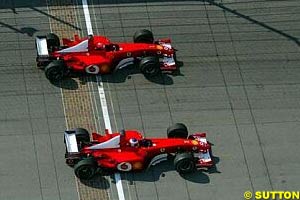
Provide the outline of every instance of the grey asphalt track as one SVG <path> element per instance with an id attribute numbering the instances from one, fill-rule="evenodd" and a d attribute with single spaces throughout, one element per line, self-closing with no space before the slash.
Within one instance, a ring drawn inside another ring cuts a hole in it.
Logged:
<path id="1" fill-rule="evenodd" d="M 157 37 L 171 37 L 174 45 L 178 50 L 178 59 L 184 63 L 179 76 L 163 76 L 154 80 L 147 80 L 140 74 L 126 76 L 126 71 L 106 78 L 105 90 L 115 110 L 111 115 L 119 128 L 139 129 L 149 137 L 165 137 L 168 125 L 177 122 L 184 122 L 189 128 L 190 132 L 201 131 L 208 131 L 208 139 L 215 144 L 213 151 L 218 162 L 216 171 L 209 173 L 205 172 L 181 177 L 172 169 L 172 163 L 164 163 L 142 174 L 126 174 L 122 175 L 126 198 L 131 199 L 212 199 L 243 199 L 244 191 L 271 190 L 299 190 L 299 151 L 297 144 L 300 138 L 298 131 L 300 127 L 299 120 L 299 71 L 299 41 L 300 31 L 298 22 L 300 5 L 297 1 L 272 2 L 264 1 L 215 1 L 211 4 L 198 1 L 131 3 L 104 4 L 99 1 L 93 1 L 91 9 L 97 17 L 93 20 L 98 32 L 106 35 L 115 40 L 131 41 L 134 31 L 143 28 L 151 29 Z"/>
<path id="2" fill-rule="evenodd" d="M 74 200 L 78 199 L 73 172 L 64 164 L 64 148 L 62 134 L 65 129 L 65 122 L 62 105 L 60 89 L 50 84 L 44 77 L 44 73 L 36 68 L 35 61 L 35 45 L 33 35 L 42 34 L 49 32 L 49 21 L 47 16 L 37 12 L 27 7 L 13 9 L 0 9 L 0 39 L 1 43 L 0 58 L 0 141 L 0 200 L 14 200 L 25 199 L 36 200 L 47 199 L 51 200 L 66 199 Z M 47 12 L 47 7 L 38 7 L 38 9 Z"/>
<path id="3" fill-rule="evenodd" d="M 200 1 L 151 1 L 140 3 L 133 1 L 105 1 L 95 0 L 89 2 L 93 28 L 95 33 L 108 35 L 113 41 L 131 41 L 133 33 L 138 29 L 147 28 L 151 29 L 157 37 L 171 37 L 174 45 L 178 50 L 178 59 L 184 63 L 179 76 L 164 75 L 153 80 L 148 80 L 140 74 L 128 75 L 127 71 L 121 71 L 116 74 L 103 77 L 104 85 L 114 132 L 122 128 L 141 130 L 148 137 L 164 137 L 168 126 L 175 122 L 183 122 L 188 126 L 191 133 L 198 131 L 206 131 L 211 142 L 215 144 L 213 152 L 217 162 L 217 170 L 209 172 L 201 172 L 180 177 L 172 167 L 172 163 L 163 163 L 143 173 L 134 173 L 122 174 L 122 180 L 126 200 L 146 200 L 219 199 L 242 200 L 244 191 L 271 190 L 299 190 L 300 151 L 298 145 L 300 138 L 300 67 L 299 43 L 300 33 L 300 2 L 296 0 L 276 1 L 222 0 L 209 3 Z M 0 51 L 0 81 L 1 85 L 0 108 L 0 199 L 77 199 L 77 193 L 73 173 L 64 163 L 63 153 L 62 132 L 65 128 L 60 89 L 48 83 L 43 74 L 34 67 L 34 35 L 50 31 L 48 17 L 31 9 L 27 5 L 18 7 L 16 2 L 16 10 L 6 7 L 0 10 L 0 39 L 2 47 Z M 109 190 L 111 199 L 118 199 L 113 181 Z M 86 30 L 82 11 L 79 17 L 84 35 Z M 37 2 L 33 2 L 39 10 L 47 12 L 47 8 Z M 91 83 L 96 92 L 96 83 Z M 100 102 L 95 104 L 100 109 Z"/>

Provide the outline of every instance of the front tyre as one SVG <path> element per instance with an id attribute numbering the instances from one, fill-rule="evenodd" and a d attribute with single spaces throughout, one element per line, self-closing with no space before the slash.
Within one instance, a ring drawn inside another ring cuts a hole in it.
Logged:
<path id="1" fill-rule="evenodd" d="M 167 129 L 167 134 L 168 138 L 179 138 L 186 139 L 188 136 L 188 130 L 186 126 L 182 123 L 177 123 L 171 126 Z"/>
<path id="2" fill-rule="evenodd" d="M 154 42 L 154 40 L 153 33 L 150 31 L 146 29 L 141 29 L 143 30 L 140 30 L 136 32 L 135 33 L 133 37 L 134 43 L 148 43 L 150 44 Z"/>
<path id="3" fill-rule="evenodd" d="M 185 153 L 180 153 L 176 155 L 174 160 L 174 164 L 176 171 L 182 174 L 190 173 L 194 171 L 196 168 L 195 162 L 192 154 L 191 153 L 183 152 Z"/>
<path id="4" fill-rule="evenodd" d="M 77 178 L 78 177 L 80 179 L 86 180 L 90 179 L 95 175 L 96 171 L 96 163 L 93 158 L 89 158 L 82 160 L 77 163 L 74 167 L 74 171 Z"/>
<path id="5" fill-rule="evenodd" d="M 65 66 L 63 61 L 61 60 L 52 60 L 45 68 L 45 75 L 47 79 L 51 82 L 57 82 L 63 79 L 64 74 L 65 70 Z"/>
<path id="6" fill-rule="evenodd" d="M 143 57 L 140 62 L 139 65 L 139 67 L 142 73 L 147 77 L 153 77 L 159 74 L 160 70 L 160 65 L 158 57 L 150 56 L 148 57 Z"/>

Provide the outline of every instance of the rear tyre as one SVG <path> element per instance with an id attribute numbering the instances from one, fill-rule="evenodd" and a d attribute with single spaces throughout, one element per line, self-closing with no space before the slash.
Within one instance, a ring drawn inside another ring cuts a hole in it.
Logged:
<path id="1" fill-rule="evenodd" d="M 153 43 L 154 41 L 153 33 L 150 31 L 145 29 L 141 29 L 143 30 L 140 30 L 136 32 L 135 33 L 133 37 L 134 43 Z"/>
<path id="2" fill-rule="evenodd" d="M 61 60 L 55 60 L 51 62 L 45 67 L 45 74 L 47 79 L 51 82 L 56 82 L 62 80 L 63 76 L 64 76 L 65 66 L 63 61 Z"/>
<path id="3" fill-rule="evenodd" d="M 77 163 L 74 167 L 74 171 L 77 178 L 78 177 L 80 179 L 86 180 L 90 179 L 95 175 L 96 171 L 96 163 L 94 159 L 92 158 L 88 158 L 83 160 L 82 160 Z"/>
<path id="4" fill-rule="evenodd" d="M 75 129 L 74 129 L 77 142 L 89 143 L 90 141 L 90 135 L 88 131 L 86 129 L 82 128 L 77 128 Z"/>
<path id="5" fill-rule="evenodd" d="M 177 123 L 171 126 L 167 129 L 167 134 L 168 138 L 179 138 L 186 139 L 188 136 L 188 130 L 186 126 L 182 123 Z"/>
<path id="6" fill-rule="evenodd" d="M 186 153 L 180 153 L 176 155 L 174 160 L 174 164 L 176 171 L 182 174 L 190 173 L 194 171 L 196 167 L 194 159 L 192 154 L 190 153 L 184 152 Z"/>
<path id="7" fill-rule="evenodd" d="M 145 76 L 149 77 L 153 77 L 157 75 L 160 71 L 160 65 L 158 57 L 150 56 L 148 57 L 146 57 L 142 58 L 139 64 L 139 67 L 141 71 Z"/>
<path id="8" fill-rule="evenodd" d="M 53 33 L 49 33 L 46 35 L 47 45 L 50 50 L 51 51 L 52 51 L 56 48 L 57 49 L 60 45 L 60 40 L 58 36 L 55 34 Z"/>

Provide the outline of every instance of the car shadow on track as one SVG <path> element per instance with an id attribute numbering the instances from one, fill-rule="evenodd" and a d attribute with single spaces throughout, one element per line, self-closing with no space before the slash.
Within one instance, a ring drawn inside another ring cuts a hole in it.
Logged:
<path id="1" fill-rule="evenodd" d="M 102 75 L 101 78 L 102 78 L 102 82 L 111 83 L 123 83 L 127 81 L 125 80 L 131 79 L 134 75 L 138 74 L 142 74 L 136 65 L 132 65 L 130 66 L 129 66 L 124 69 L 120 69 L 116 71 L 111 74 Z M 165 73 L 161 73 L 156 76 L 152 77 L 144 76 L 145 79 L 156 84 L 163 85 L 171 85 L 174 83 L 173 78 L 175 76 L 182 76 L 184 75 L 180 72 L 180 68 L 183 66 L 183 62 L 179 61 L 177 62 L 178 66 L 179 66 L 177 71 L 171 74 Z M 83 79 L 82 82 L 84 82 L 84 80 L 87 80 L 97 82 L 97 79 L 94 75 L 94 78 L 89 79 Z"/>
<path id="2" fill-rule="evenodd" d="M 149 181 L 153 182 L 166 177 L 168 171 L 175 171 L 173 163 L 173 160 L 168 160 L 166 161 L 161 163 L 156 166 L 154 166 L 147 171 L 143 172 L 144 174 L 141 176 L 136 176 L 135 174 L 135 181 Z M 210 180 L 208 174 L 218 173 L 222 173 L 221 172 L 217 170 L 217 168 L 216 164 L 218 164 L 220 160 L 219 157 L 213 157 L 213 158 L 215 165 L 212 167 L 208 169 L 201 169 L 196 171 L 192 173 L 184 174 L 180 174 L 181 177 L 186 180 L 191 182 L 205 184 L 210 182 Z M 151 174 L 153 176 L 148 176 Z M 144 176 L 147 175 L 146 177 Z"/>
<path id="3" fill-rule="evenodd" d="M 155 166 L 153 166 L 145 171 L 132 173 L 126 173 L 121 177 L 124 179 L 128 180 L 131 185 L 135 181 L 150 182 L 154 182 L 168 177 L 170 174 L 166 172 L 175 171 L 173 163 L 173 160 L 168 160 L 163 162 L 162 162 Z M 217 169 L 216 165 L 215 166 L 207 170 L 202 169 L 188 174 L 180 174 L 181 177 L 186 180 L 191 182 L 203 184 L 206 184 L 210 182 L 209 175 L 207 174 L 220 173 Z M 213 157 L 213 159 L 216 164 L 219 163 L 219 158 L 217 157 Z"/>
<path id="4" fill-rule="evenodd" d="M 67 77 L 62 80 L 58 82 L 52 82 L 50 83 L 57 87 L 68 90 L 75 90 L 79 88 L 79 86 L 77 82 L 73 79 L 75 77 Z"/>
<path id="5" fill-rule="evenodd" d="M 102 80 L 103 82 L 112 83 L 122 83 L 130 79 L 135 75 L 137 74 L 141 74 L 139 70 L 135 67 L 131 67 L 126 69 L 116 71 L 115 73 L 106 75 L 102 75 Z M 172 78 L 171 75 L 167 74 L 159 74 L 158 76 L 152 77 L 146 77 L 144 78 L 151 82 L 162 85 L 171 85 L 174 83 Z"/>
<path id="6" fill-rule="evenodd" d="M 220 160 L 219 157 L 213 157 L 213 158 L 215 165 L 212 167 L 208 169 L 203 169 L 194 173 L 186 174 L 181 174 L 181 178 L 182 176 L 185 180 L 196 183 L 200 183 L 204 184 L 205 183 L 210 183 L 208 174 L 221 173 L 217 168 L 217 165 L 215 164 L 218 164 Z"/>
<path id="7" fill-rule="evenodd" d="M 96 175 L 93 179 L 89 180 L 80 180 L 81 183 L 89 187 L 100 189 L 107 189 L 111 186 L 110 185 L 109 181 L 105 177 L 98 175 Z"/>
<path id="8" fill-rule="evenodd" d="M 168 178 L 168 176 L 173 176 L 173 173 L 169 173 L 167 172 L 173 171 L 175 172 L 173 161 L 169 160 L 159 164 L 156 166 L 151 167 L 151 168 L 143 172 L 139 173 L 135 173 L 130 181 L 134 181 L 153 182 L 164 179 L 164 178 Z M 206 184 L 210 182 L 209 175 L 208 177 L 207 173 L 202 170 L 198 170 L 194 172 L 187 174 L 180 174 L 180 176 L 184 179 L 188 181 L 197 183 Z"/>
<path id="9" fill-rule="evenodd" d="M 172 174 L 166 173 L 171 171 L 175 171 L 172 158 L 168 160 L 163 162 L 162 162 L 143 171 L 130 173 L 128 172 L 121 173 L 122 180 L 127 180 L 131 186 L 135 181 L 148 182 L 155 182 L 162 179 L 166 178 Z M 190 182 L 204 184 L 210 183 L 209 174 L 220 173 L 216 166 L 220 161 L 219 157 L 213 156 L 213 160 L 216 165 L 215 165 L 209 169 L 205 170 L 205 169 L 198 170 L 192 173 L 186 174 L 179 174 L 182 178 Z M 106 172 L 105 176 L 96 175 L 92 180 L 79 180 L 84 184 L 89 187 L 106 189 L 110 187 L 109 184 L 108 177 L 106 176 L 111 176 L 111 178 L 114 182 L 113 172 Z"/>
<path id="10" fill-rule="evenodd" d="M 98 83 L 99 80 L 95 75 L 77 74 L 74 73 L 69 76 L 64 78 L 62 81 L 58 82 L 51 83 L 57 87 L 59 87 L 68 90 L 75 90 L 79 88 L 79 84 L 86 84 L 89 82 L 93 82 Z M 141 74 L 140 70 L 135 67 L 136 66 L 132 66 L 125 69 L 122 69 L 115 72 L 111 74 L 103 75 L 101 76 L 101 80 L 102 82 L 111 83 L 122 83 L 126 82 L 126 80 L 133 78 L 131 77 L 137 74 Z M 172 74 L 168 74 L 162 73 L 154 77 L 146 77 L 145 75 L 145 79 L 156 84 L 163 85 L 170 85 L 174 84 L 173 77 L 178 76 L 185 76 L 180 72 L 180 68 L 178 71 Z M 180 65 L 179 64 L 179 68 L 183 66 L 183 62 L 179 61 L 178 61 Z M 79 82 L 73 79 L 78 77 L 79 81 Z"/>

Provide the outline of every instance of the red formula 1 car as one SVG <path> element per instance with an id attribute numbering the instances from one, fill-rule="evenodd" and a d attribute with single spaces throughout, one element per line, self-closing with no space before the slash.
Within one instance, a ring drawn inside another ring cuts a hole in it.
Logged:
<path id="1" fill-rule="evenodd" d="M 66 148 L 66 152 L 65 156 L 67 165 L 74 167 L 75 175 L 81 179 L 89 179 L 93 177 L 95 173 L 102 173 L 106 171 L 121 171 L 125 172 L 132 171 L 140 171 L 167 159 L 167 157 L 173 157 L 175 169 L 180 173 L 188 173 L 200 168 L 208 168 L 214 165 L 211 156 L 211 146 L 206 137 L 206 133 L 196 133 L 189 136 L 185 124 L 178 123 L 168 128 L 168 138 L 144 138 L 138 131 L 130 130 L 122 131 L 118 133 L 108 134 L 108 130 L 104 136 L 94 133 L 92 135 L 92 140 L 90 140 L 90 136 L 87 130 L 80 128 L 70 131 L 65 131 L 64 138 Z"/>
<path id="2" fill-rule="evenodd" d="M 152 32 L 148 30 L 140 30 L 135 33 L 133 43 L 112 43 L 107 37 L 101 36 L 90 36 L 86 38 L 79 38 L 76 34 L 73 40 L 62 38 L 63 44 L 61 47 L 59 37 L 52 33 L 45 36 L 40 36 L 36 37 L 37 60 L 37 66 L 45 70 L 45 75 L 50 81 L 55 82 L 60 80 L 71 72 L 82 72 L 90 74 L 106 74 L 133 64 L 137 64 L 141 72 L 147 76 L 154 76 L 163 71 L 166 72 L 173 72 L 177 70 L 175 59 L 175 50 L 171 45 L 171 41 L 169 38 L 165 39 L 154 40 Z"/>

